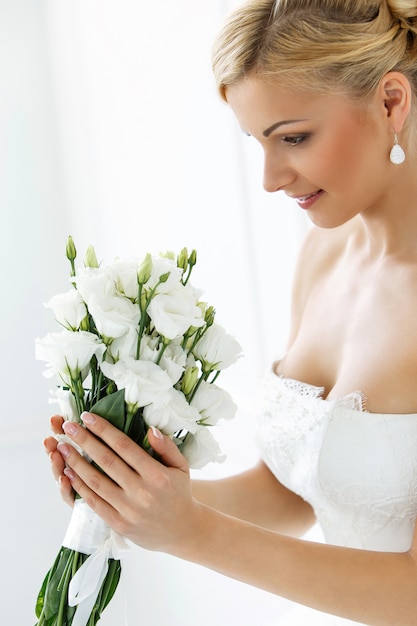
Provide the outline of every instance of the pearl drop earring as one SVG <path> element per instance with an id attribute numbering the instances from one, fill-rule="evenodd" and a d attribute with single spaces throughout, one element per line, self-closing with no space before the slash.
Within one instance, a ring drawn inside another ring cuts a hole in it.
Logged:
<path id="1" fill-rule="evenodd" d="M 394 137 L 394 144 L 391 150 L 390 155 L 390 160 L 393 164 L 397 165 L 402 164 L 405 160 L 406 156 L 404 151 L 400 145 L 399 144 L 397 134 L 395 134 Z"/>

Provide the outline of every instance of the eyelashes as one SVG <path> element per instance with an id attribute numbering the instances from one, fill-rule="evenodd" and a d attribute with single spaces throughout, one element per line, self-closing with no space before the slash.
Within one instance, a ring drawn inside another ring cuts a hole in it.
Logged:
<path id="1" fill-rule="evenodd" d="M 290 146 L 297 146 L 307 141 L 311 137 L 311 133 L 302 133 L 300 134 L 291 134 L 279 136 L 278 135 L 278 139 L 283 143 Z M 247 137 L 253 137 L 250 133 L 242 129 L 243 134 Z"/>
<path id="2" fill-rule="evenodd" d="M 282 142 L 291 146 L 295 146 L 299 145 L 309 139 L 311 135 L 306 133 L 305 134 L 293 135 L 286 135 L 281 137 Z"/>

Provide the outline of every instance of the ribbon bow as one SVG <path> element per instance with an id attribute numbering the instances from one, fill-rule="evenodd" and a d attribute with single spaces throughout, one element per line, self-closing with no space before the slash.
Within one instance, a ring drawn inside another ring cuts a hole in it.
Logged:
<path id="1" fill-rule="evenodd" d="M 73 514 L 63 544 L 67 547 L 90 555 L 76 573 L 70 582 L 68 594 L 68 605 L 77 607 L 71 626 L 86 626 L 104 580 L 108 571 L 108 558 L 120 559 L 122 554 L 129 551 L 129 547 L 123 537 L 108 527 L 82 500 L 78 498 L 75 502 Z"/>

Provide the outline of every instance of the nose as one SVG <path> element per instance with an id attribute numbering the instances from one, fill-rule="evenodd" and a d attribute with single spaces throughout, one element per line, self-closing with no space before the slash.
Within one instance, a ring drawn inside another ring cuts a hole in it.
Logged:
<path id="1" fill-rule="evenodd" d="M 296 175 L 293 169 L 289 165 L 284 158 L 278 156 L 273 154 L 269 154 L 265 153 L 264 158 L 264 165 L 263 186 L 266 192 L 275 192 L 284 189 L 289 185 L 294 182 Z"/>

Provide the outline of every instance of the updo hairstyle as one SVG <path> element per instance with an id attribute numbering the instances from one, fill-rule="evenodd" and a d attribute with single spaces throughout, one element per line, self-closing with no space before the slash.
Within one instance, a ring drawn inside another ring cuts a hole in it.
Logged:
<path id="1" fill-rule="evenodd" d="M 213 50 L 213 69 L 217 87 L 222 98 L 226 99 L 225 92 L 227 87 L 237 82 L 249 73 L 255 74 L 264 80 L 279 81 L 289 87 L 293 86 L 318 93 L 341 93 L 353 99 L 367 99 L 374 91 L 382 77 L 389 71 L 399 71 L 407 77 L 413 90 L 413 109 L 415 118 L 417 91 L 417 0 L 251 0 L 230 15 L 215 42 Z M 413 120 L 409 120 L 413 126 L 417 126 Z"/>

